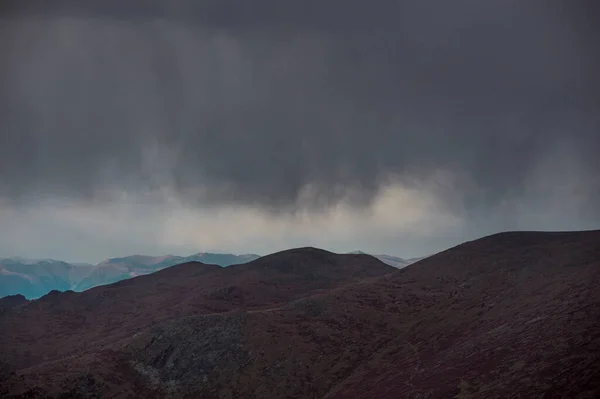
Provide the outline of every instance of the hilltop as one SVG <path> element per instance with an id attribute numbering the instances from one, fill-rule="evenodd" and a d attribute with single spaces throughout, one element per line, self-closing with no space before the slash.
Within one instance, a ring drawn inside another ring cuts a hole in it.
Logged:
<path id="1" fill-rule="evenodd" d="M 179 264 L 190 262 L 199 262 L 207 264 L 215 264 L 223 267 L 246 263 L 259 258 L 257 254 L 245 254 L 239 255 L 215 253 L 199 253 L 188 256 L 168 255 L 161 256 L 135 255 L 106 259 L 97 264 L 77 263 L 48 259 L 37 260 L 18 257 L 0 259 L 0 298 L 15 295 L 22 295 L 29 299 L 37 299 L 54 290 L 63 291 L 71 290 L 81 292 L 94 287 L 113 283 L 135 277 L 148 274 Z M 415 262 L 421 258 L 406 259 L 389 255 L 372 255 L 387 264 L 397 268 L 401 268 Z M 356 251 L 352 254 L 367 254 L 360 251 Z"/>

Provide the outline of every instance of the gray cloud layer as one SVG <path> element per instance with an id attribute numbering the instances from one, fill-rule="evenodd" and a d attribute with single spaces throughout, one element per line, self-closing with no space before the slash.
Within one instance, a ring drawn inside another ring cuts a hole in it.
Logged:
<path id="1" fill-rule="evenodd" d="M 598 7 L 592 2 L 452 1 L 305 1 L 301 2 L 259 1 L 88 1 L 18 2 L 9 0 L 0 17 L 0 86 L 0 195 L 5 203 L 20 207 L 59 198 L 106 205 L 135 194 L 135 200 L 161 204 L 173 196 L 190 206 L 248 206 L 277 215 L 300 209 L 327 211 L 342 199 L 359 208 L 373 203 L 387 186 L 395 184 L 421 189 L 441 202 L 447 211 L 473 221 L 464 228 L 477 233 L 489 227 L 574 228 L 600 222 L 600 95 L 598 30 L 594 23 Z M 517 219 L 542 209 L 556 222 L 523 224 Z"/>

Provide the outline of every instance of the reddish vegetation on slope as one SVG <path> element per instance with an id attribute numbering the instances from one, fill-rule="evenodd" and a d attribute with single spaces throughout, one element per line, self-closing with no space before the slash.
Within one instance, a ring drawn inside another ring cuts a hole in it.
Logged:
<path id="1" fill-rule="evenodd" d="M 600 231 L 555 233 L 503 233 L 460 245 L 393 273 L 372 258 L 358 255 L 335 255 L 312 249 L 286 251 L 243 266 L 217 270 L 205 265 L 183 265 L 170 270 L 80 294 L 61 294 L 14 308 L 0 318 L 0 351 L 12 351 L 9 360 L 18 370 L 0 384 L 6 393 L 34 395 L 65 395 L 91 397 L 150 397 L 261 398 L 265 397 L 316 398 L 443 398 L 570 397 L 585 398 L 600 397 L 600 254 Z M 77 313 L 94 319 L 85 328 L 68 326 Z M 103 301 L 89 307 L 104 292 Z M 39 328 L 23 338 L 20 333 Z M 27 356 L 29 344 L 35 344 Z"/>
<path id="2" fill-rule="evenodd" d="M 366 255 L 339 255 L 311 248 L 300 248 L 266 256 L 245 264 L 225 268 L 193 262 L 175 266 L 155 273 L 88 290 L 82 293 L 54 291 L 37 300 L 15 308 L 0 320 L 0 352 L 6 353 L 8 361 L 14 366 L 20 368 L 46 361 L 103 347 L 164 321 L 194 315 L 224 312 L 239 308 L 252 309 L 277 305 L 320 290 L 326 290 L 365 278 L 393 272 L 394 268 Z"/>
<path id="3" fill-rule="evenodd" d="M 27 303 L 27 299 L 22 295 L 18 294 L 16 295 L 12 295 L 1 298 L 0 299 L 0 312 L 2 312 L 11 308 Z"/>

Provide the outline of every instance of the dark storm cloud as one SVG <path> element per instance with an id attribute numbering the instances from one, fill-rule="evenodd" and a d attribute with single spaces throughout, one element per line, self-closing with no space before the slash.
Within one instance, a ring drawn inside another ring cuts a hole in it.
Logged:
<path id="1" fill-rule="evenodd" d="M 277 210 L 296 207 L 303 188 L 311 184 L 315 193 L 308 206 L 322 206 L 346 196 L 358 203 L 368 202 L 389 179 L 420 180 L 439 168 L 458 174 L 458 187 L 466 203 L 486 209 L 504 198 L 523 196 L 541 167 L 556 153 L 575 162 L 567 175 L 548 166 L 544 171 L 557 174 L 556 181 L 578 178 L 585 191 L 585 212 L 599 210 L 600 190 L 597 174 L 600 138 L 597 29 L 590 15 L 595 6 L 589 2 L 445 1 L 297 1 L 223 1 L 100 1 L 6 2 L 0 26 L 0 47 L 5 49 L 0 65 L 0 194 L 17 201 L 50 196 L 93 198 L 101 201 L 122 190 L 141 192 L 168 186 L 187 200 L 257 204 Z"/>

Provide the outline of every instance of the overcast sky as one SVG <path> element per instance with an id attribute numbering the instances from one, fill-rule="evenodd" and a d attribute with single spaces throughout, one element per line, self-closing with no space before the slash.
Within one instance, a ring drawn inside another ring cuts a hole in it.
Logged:
<path id="1" fill-rule="evenodd" d="M 29 1 L 3 0 L 0 16 L 0 256 L 46 257 L 93 262 L 109 257 L 139 253 L 156 254 L 213 251 L 262 254 L 291 247 L 310 245 L 337 251 L 361 250 L 410 257 L 433 253 L 469 239 L 504 230 L 552 230 L 600 228 L 600 50 L 595 1 L 454 0 L 374 0 L 233 1 L 150 0 Z"/>

